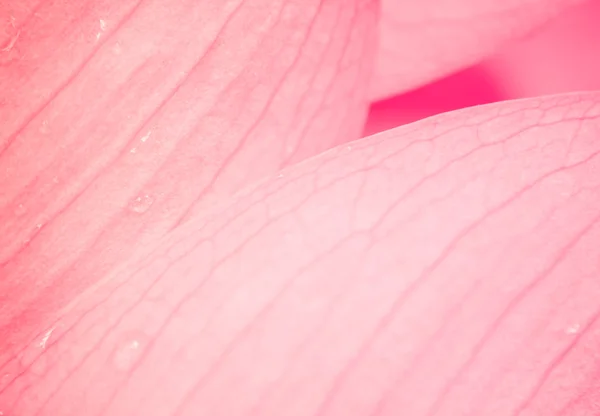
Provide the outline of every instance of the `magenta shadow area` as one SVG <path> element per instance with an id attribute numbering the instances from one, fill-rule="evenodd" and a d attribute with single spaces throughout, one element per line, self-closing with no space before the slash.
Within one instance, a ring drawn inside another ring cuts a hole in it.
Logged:
<path id="1" fill-rule="evenodd" d="M 371 107 L 363 135 L 367 136 L 424 118 L 445 112 L 467 107 L 501 101 L 508 98 L 496 81 L 494 76 L 487 71 L 483 65 L 477 65 L 442 79 L 410 92 L 375 103 Z"/>

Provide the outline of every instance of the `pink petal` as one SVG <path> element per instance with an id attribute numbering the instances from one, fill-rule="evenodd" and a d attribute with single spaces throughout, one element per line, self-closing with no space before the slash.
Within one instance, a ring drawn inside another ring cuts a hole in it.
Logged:
<path id="1" fill-rule="evenodd" d="M 57 320 L 48 318 L 28 347 L 1 354 L 2 372 L 8 374 L 0 398 L 0 409 L 19 415 L 253 415 L 320 416 L 455 415 L 592 415 L 597 402 L 600 295 L 600 157 L 600 93 L 582 93 L 502 103 L 445 114 L 332 150 L 234 196 L 229 204 L 186 223 L 106 275 L 96 289 L 76 298 Z"/>
<path id="2" fill-rule="evenodd" d="M 28 325 L 66 305 L 80 291 L 95 283 L 119 262 L 241 186 L 342 141 L 358 138 L 367 112 L 367 84 L 371 66 L 378 7 L 374 1 L 319 0 L 169 1 L 165 0 L 67 1 L 18 1 L 0 6 L 0 16 L 7 29 L 0 40 L 0 315 L 0 330 L 20 339 L 31 334 Z M 15 340 L 0 339 L 0 351 Z"/>

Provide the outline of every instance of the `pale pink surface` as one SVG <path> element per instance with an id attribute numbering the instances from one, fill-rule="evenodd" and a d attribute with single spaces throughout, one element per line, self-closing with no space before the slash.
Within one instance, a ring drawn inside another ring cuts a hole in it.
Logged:
<path id="1" fill-rule="evenodd" d="M 423 65 L 388 60 L 387 70 L 405 74 L 388 84 L 376 62 L 378 22 L 390 22 L 390 2 L 350 0 L 133 1 L 9 2 L 0 13 L 5 22 L 0 50 L 0 415 L 38 415 L 393 416 L 594 415 L 597 409 L 600 274 L 600 94 L 589 91 L 503 102 L 445 113 L 359 140 L 374 84 L 387 94 L 416 87 L 474 62 L 510 38 L 529 32 L 570 2 L 546 1 L 503 3 L 498 24 L 483 24 L 472 16 L 499 11 L 488 2 L 439 2 L 430 24 L 397 28 L 431 42 L 415 54 L 414 45 L 396 36 L 398 51 Z M 522 84 L 510 63 L 520 55 L 514 44 L 486 64 L 436 84 L 446 89 L 446 99 L 422 90 L 397 98 L 405 109 L 386 120 L 388 128 L 442 111 L 552 90 L 552 81 Z M 435 24 L 441 12 L 471 15 L 460 28 Z M 433 2 L 398 3 L 392 11 L 411 10 L 421 17 Z M 594 88 L 599 79 L 586 67 L 575 80 Z M 565 76 L 559 92 L 572 90 L 567 71 L 556 71 Z M 431 66 L 420 53 L 440 58 Z"/>
<path id="2" fill-rule="evenodd" d="M 173 3 L 125 1 L 82 3 L 73 1 L 73 8 L 43 2 L 21 13 L 18 42 L 8 52 L 0 81 L 5 103 L 0 118 L 0 163 L 4 167 L 0 173 L 0 234 L 5 238 L 0 250 L 3 278 L 0 282 L 0 300 L 11 312 L 0 316 L 0 325 L 6 325 L 14 315 L 40 312 L 30 304 L 59 288 L 65 299 L 92 282 L 141 245 L 158 238 L 216 200 L 245 184 L 341 142 L 359 138 L 368 105 L 365 94 L 372 57 L 367 47 L 373 42 L 377 11 L 374 3 L 331 1 L 278 1 Z M 20 304 L 7 301 L 20 292 Z M 55 294 L 51 299 L 58 304 L 65 301 Z M 199 39 L 190 41 L 191 30 Z"/>

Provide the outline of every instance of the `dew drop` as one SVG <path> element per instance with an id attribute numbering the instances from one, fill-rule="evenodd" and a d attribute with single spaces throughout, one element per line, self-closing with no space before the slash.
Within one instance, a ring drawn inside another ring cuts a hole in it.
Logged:
<path id="1" fill-rule="evenodd" d="M 46 332 L 41 339 L 39 343 L 39 346 L 43 349 L 45 349 L 51 336 L 55 329 L 56 328 L 51 328 L 50 330 L 46 331 Z"/>
<path id="2" fill-rule="evenodd" d="M 112 50 L 114 54 L 119 55 L 122 53 L 122 47 L 120 43 L 119 42 L 115 42 L 117 43 L 113 46 Z"/>
<path id="3" fill-rule="evenodd" d="M 49 131 L 48 122 L 47 120 L 43 120 L 40 127 L 40 133 L 45 134 L 47 134 Z"/>
<path id="4" fill-rule="evenodd" d="M 153 204 L 154 200 L 150 195 L 146 194 L 146 195 L 136 197 L 130 205 L 131 210 L 137 213 L 141 214 L 147 212 L 150 207 Z"/>
<path id="5" fill-rule="evenodd" d="M 577 334 L 580 330 L 580 325 L 578 324 L 573 324 L 566 329 L 566 333 L 572 335 Z"/>
<path id="6" fill-rule="evenodd" d="M 17 216 L 21 216 L 25 214 L 27 210 L 23 204 L 18 204 L 14 211 L 14 214 Z"/>
<path id="7" fill-rule="evenodd" d="M 142 336 L 129 336 L 122 340 L 117 346 L 114 352 L 112 359 L 113 364 L 118 371 L 130 371 L 142 355 L 146 341 L 146 337 Z"/>

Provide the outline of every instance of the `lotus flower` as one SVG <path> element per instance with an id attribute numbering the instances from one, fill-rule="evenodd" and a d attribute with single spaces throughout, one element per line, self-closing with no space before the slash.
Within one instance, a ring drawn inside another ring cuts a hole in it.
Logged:
<path id="1" fill-rule="evenodd" d="M 598 415 L 600 324 L 600 107 L 598 49 L 598 3 L 575 0 L 119 0 L 4 0 L 0 10 L 0 416 L 191 416 L 392 416 Z"/>

